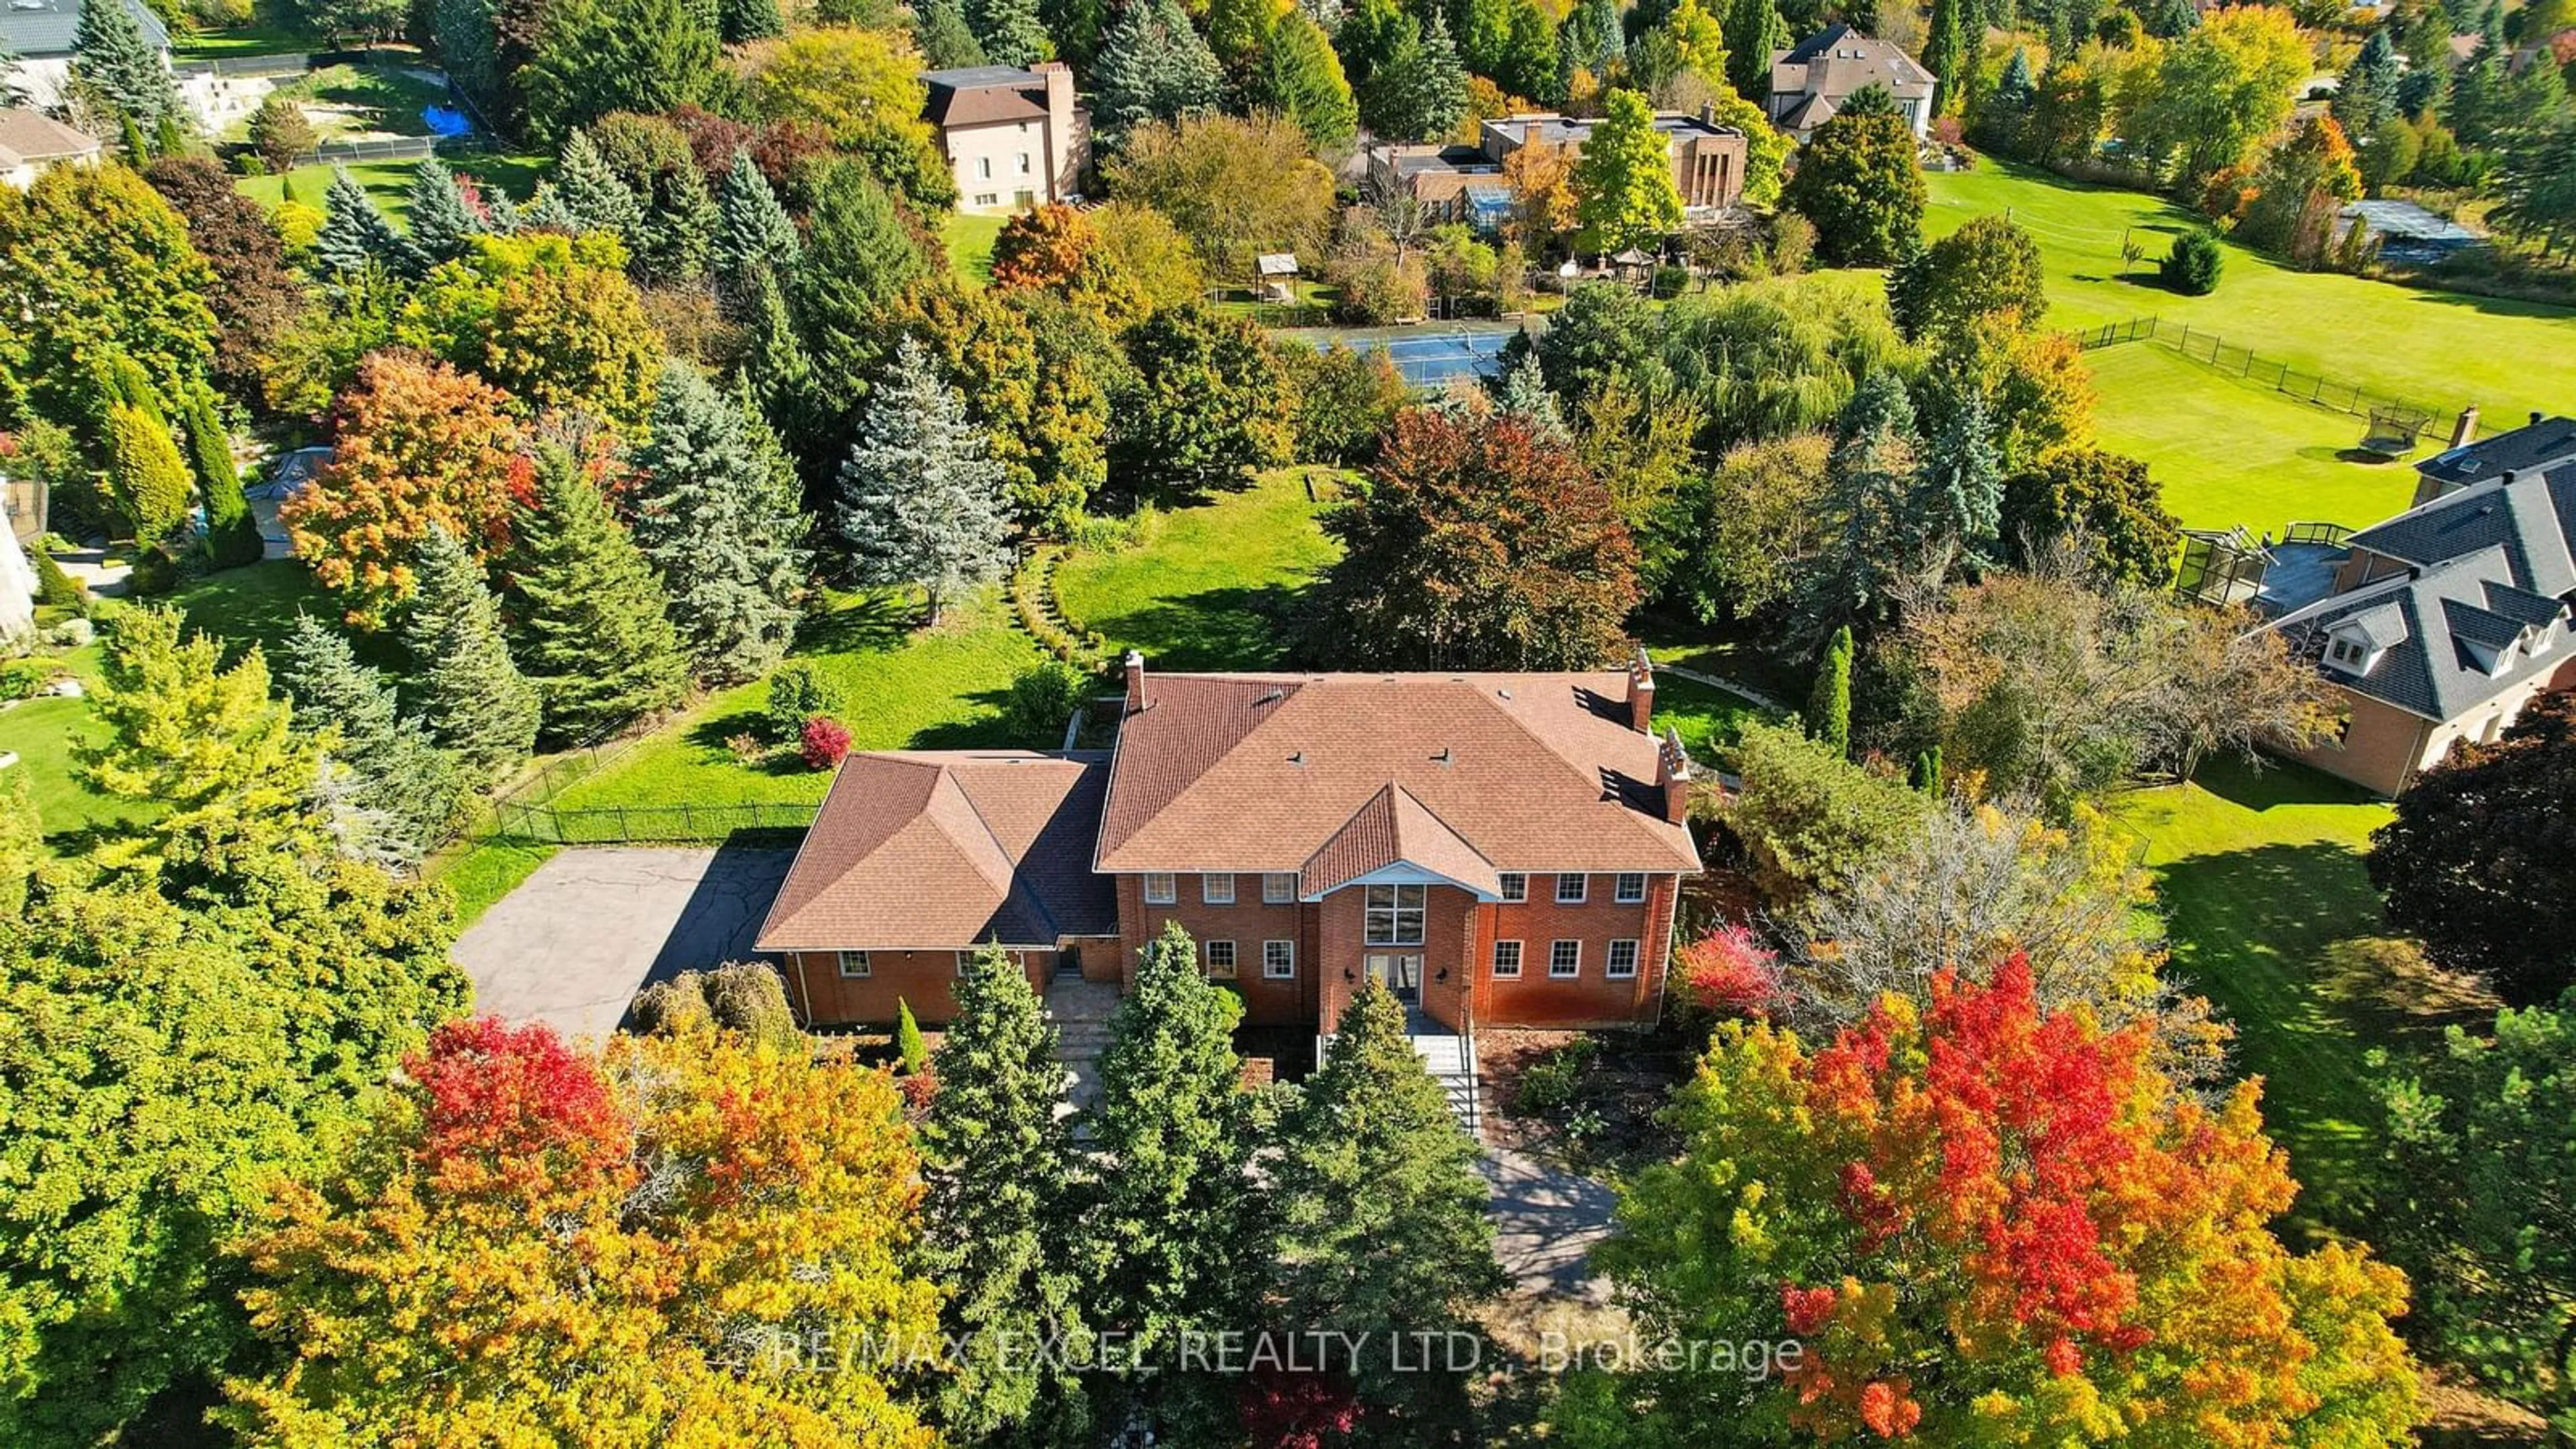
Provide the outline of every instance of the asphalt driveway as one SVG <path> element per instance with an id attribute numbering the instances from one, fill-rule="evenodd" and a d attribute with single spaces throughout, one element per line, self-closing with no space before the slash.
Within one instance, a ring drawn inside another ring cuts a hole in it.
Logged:
<path id="1" fill-rule="evenodd" d="M 561 850 L 461 936 L 452 955 L 476 983 L 477 1010 L 515 1021 L 543 1020 L 568 1035 L 606 1036 L 620 1024 L 634 996 L 646 985 L 687 970 L 758 957 L 751 942 L 793 860 L 790 850 L 725 848 L 582 848 Z"/>

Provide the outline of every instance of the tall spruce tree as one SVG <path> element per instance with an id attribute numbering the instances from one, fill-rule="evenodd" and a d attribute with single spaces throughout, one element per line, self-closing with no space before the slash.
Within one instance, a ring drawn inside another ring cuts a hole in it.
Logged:
<path id="1" fill-rule="evenodd" d="M 762 675 L 785 654 L 798 620 L 806 528 L 794 475 L 770 431 L 716 391 L 690 363 L 672 358 L 660 373 L 647 440 L 634 457 L 641 475 L 631 497 L 634 540 L 661 577 L 696 677 L 710 683 L 732 683 Z"/>
<path id="2" fill-rule="evenodd" d="M 1052 46 L 1034 0 L 964 0 L 963 15 L 988 63 L 1022 68 L 1052 55 Z"/>
<path id="3" fill-rule="evenodd" d="M 888 373 L 876 384 L 860 414 L 859 434 L 840 477 L 834 526 L 861 582 L 918 587 L 924 591 L 932 625 L 956 594 L 999 579 L 1010 563 L 1009 520 L 1002 467 L 990 458 L 989 439 L 970 420 L 961 397 L 940 380 L 922 344 L 907 334 Z"/>
<path id="4" fill-rule="evenodd" d="M 515 766 L 532 752 L 541 721 L 541 696 L 516 665 L 504 635 L 498 602 L 486 584 L 483 568 L 462 541 L 435 524 L 421 541 L 414 563 L 418 583 L 401 631 L 415 664 L 413 702 L 431 737 L 488 779 Z"/>
<path id="5" fill-rule="evenodd" d="M 1817 560 L 1801 580 L 1800 615 L 1814 639 L 1839 626 L 1883 614 L 1891 586 L 1915 557 L 1917 544 L 1910 527 L 1922 451 L 1916 413 L 1900 378 L 1884 368 L 1865 376 L 1843 411 L 1827 467 L 1825 526 L 1831 531 Z"/>
<path id="6" fill-rule="evenodd" d="M 925 1178 L 924 1247 L 935 1278 L 950 1289 L 942 1328 L 964 1347 L 940 1389 L 941 1416 L 953 1436 L 977 1443 L 1005 1434 L 1024 1442 L 1070 1444 L 1085 1438 L 1085 1401 L 1071 1368 L 1085 1339 L 1072 1243 L 1075 1149 L 1067 1129 L 1065 1068 L 1056 1055 L 1057 1036 L 1023 970 L 995 945 L 977 954 L 953 988 L 957 1006 L 934 1059 L 938 1085 L 920 1129 Z M 1039 1343 L 1061 1344 L 1067 1352 L 1053 1357 L 1033 1351 Z"/>
<path id="7" fill-rule="evenodd" d="M 75 87 L 98 100 L 138 131 L 152 129 L 177 108 L 178 100 L 171 72 L 145 36 L 135 11 L 141 7 L 118 0 L 102 0 L 79 7 L 69 74 Z M 143 161 L 138 155 L 131 162 L 139 168 Z"/>
<path id="8" fill-rule="evenodd" d="M 1408 1039 L 1404 1009 L 1384 986 L 1370 979 L 1342 1012 L 1330 1045 L 1286 1123 L 1261 1217 L 1274 1225 L 1267 1245 L 1268 1289 L 1280 1321 L 1302 1332 L 1349 1335 L 1336 1341 L 1377 1346 L 1352 1356 L 1354 1388 L 1369 1417 L 1392 1442 L 1446 1443 L 1451 1428 L 1468 1420 L 1465 1376 L 1422 1356 L 1411 1362 L 1378 1349 L 1468 1329 L 1468 1309 L 1508 1286 L 1494 1258 L 1489 1188 L 1477 1170 L 1478 1148 L 1455 1119 L 1444 1090 Z"/>
<path id="9" fill-rule="evenodd" d="M 371 197 L 343 165 L 334 164 L 324 197 L 324 222 L 316 237 L 313 255 L 324 271 L 345 282 L 374 266 L 396 275 L 417 275 L 421 270 L 422 255 L 382 214 Z"/>
<path id="10" fill-rule="evenodd" d="M 1921 482 L 1912 512 L 1915 534 L 1927 549 L 1952 548 L 1959 563 L 1978 572 L 1993 565 L 1999 556 L 2004 478 L 1988 409 L 1982 390 L 1970 383 L 1945 410 L 1926 457 Z"/>
<path id="11" fill-rule="evenodd" d="M 631 255 L 641 254 L 646 247 L 644 204 L 608 162 L 587 131 L 577 131 L 565 141 L 553 178 L 554 193 L 579 232 L 607 232 L 625 242 Z"/>
<path id="12" fill-rule="evenodd" d="M 1395 46 L 1375 65 L 1358 95 L 1361 117 L 1374 134 L 1413 142 L 1446 138 L 1466 116 L 1469 104 L 1466 73 L 1439 10 L 1435 9 L 1414 29 L 1399 33 Z"/>
<path id="13" fill-rule="evenodd" d="M 741 373 L 748 390 L 772 428 L 782 438 L 797 440 L 795 455 L 808 499 L 824 497 L 841 461 L 836 445 L 831 401 L 819 396 L 816 374 L 777 277 L 766 265 L 753 265 L 742 280 L 748 339 Z"/>
<path id="14" fill-rule="evenodd" d="M 1112 143 L 1136 123 L 1148 119 L 1168 120 L 1213 109 L 1221 99 L 1225 79 L 1217 59 L 1178 0 L 1125 0 L 1103 37 L 1093 72 L 1095 125 Z"/>
<path id="15" fill-rule="evenodd" d="M 1316 150 L 1328 152 L 1348 147 L 1354 139 L 1357 122 L 1356 101 L 1341 64 L 1324 32 L 1301 11 L 1290 11 L 1271 27 L 1269 38 L 1254 75 L 1253 94 L 1260 104 L 1276 109 L 1294 122 Z"/>
<path id="16" fill-rule="evenodd" d="M 667 610 L 661 583 L 570 444 L 551 442 L 541 445 L 535 458 L 535 500 L 521 512 L 512 553 L 518 657 L 544 703 L 544 734 L 563 742 L 583 742 L 680 700 L 688 685 L 687 658 Z"/>
<path id="17" fill-rule="evenodd" d="M 438 746 L 418 721 L 399 717 L 394 682 L 382 671 L 360 663 L 347 636 L 309 615 L 299 612 L 281 647 L 276 680 L 294 704 L 299 724 L 331 726 L 338 738 L 330 754 L 356 777 L 351 797 L 369 838 L 358 854 L 404 864 L 417 861 L 444 836 L 469 785 L 460 758 Z"/>
<path id="18" fill-rule="evenodd" d="M 811 394 L 818 405 L 827 405 L 835 421 L 820 441 L 834 453 L 846 446 L 858 390 L 847 384 L 871 376 L 886 359 L 887 317 L 909 286 L 929 269 L 890 195 L 859 159 L 847 158 L 828 163 L 813 182 L 804 260 L 786 280 L 792 284 L 794 313 L 818 380 L 830 380 Z M 782 434 L 800 436 L 782 419 Z"/>
<path id="19" fill-rule="evenodd" d="M 743 283 L 754 266 L 764 266 L 776 277 L 791 271 L 802 253 L 794 223 L 746 149 L 737 149 L 717 193 L 718 222 L 713 249 L 714 263 L 727 279 Z"/>
<path id="20" fill-rule="evenodd" d="M 229 434 L 220 417 L 210 389 L 193 388 L 183 404 L 181 420 L 206 517 L 205 549 L 208 562 L 217 569 L 237 567 L 261 560 L 265 544 L 242 487 L 240 472 L 231 455 Z"/>
<path id="21" fill-rule="evenodd" d="M 1837 756 L 1848 757 L 1850 750 L 1852 676 L 1856 643 L 1849 625 L 1838 627 L 1822 653 L 1802 717 L 1807 735 L 1831 748 Z"/>
<path id="22" fill-rule="evenodd" d="M 1982 22 L 1971 17 L 1983 13 L 1976 0 L 1933 0 L 1928 24 L 1929 32 L 1922 54 L 1922 65 L 1936 78 L 1931 114 L 1938 116 L 1954 114 L 1962 109 L 1976 66 L 1974 34 L 1982 29 Z"/>
<path id="23" fill-rule="evenodd" d="M 913 33 L 925 70 L 968 68 L 988 63 L 986 55 L 967 23 L 960 0 L 921 0 L 914 6 Z"/>
<path id="24" fill-rule="evenodd" d="M 482 218 L 477 215 L 453 172 L 435 157 L 424 159 L 416 165 L 409 195 L 408 218 L 411 242 L 428 264 L 435 265 L 465 253 L 473 237 L 486 230 Z"/>
<path id="25" fill-rule="evenodd" d="M 2384 25 L 2368 36 L 2353 62 L 2342 75 L 2329 109 L 2349 137 L 2366 138 L 2395 111 L 2401 67 L 2393 39 Z"/>
<path id="26" fill-rule="evenodd" d="M 1175 921 L 1141 952 L 1131 986 L 1116 1008 L 1100 1063 L 1101 1094 L 1088 1119 L 1099 1159 L 1116 1166 L 1094 1182 L 1080 1219 L 1095 1327 L 1126 1333 L 1133 1350 L 1146 1360 L 1170 1350 L 1179 1334 L 1230 1320 L 1229 1309 L 1240 1301 L 1249 1258 L 1252 1208 L 1246 1173 L 1252 1147 L 1251 1100 L 1242 1090 L 1232 1034 L 1242 1012 L 1241 999 L 1201 973 L 1197 944 Z"/>

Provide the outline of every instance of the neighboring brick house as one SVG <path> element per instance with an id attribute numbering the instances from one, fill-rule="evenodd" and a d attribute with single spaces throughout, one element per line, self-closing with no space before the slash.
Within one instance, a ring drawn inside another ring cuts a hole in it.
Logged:
<path id="1" fill-rule="evenodd" d="M 1647 1025 L 1658 1015 L 1680 881 L 1700 868 L 1684 819 L 1691 767 L 1675 735 L 1652 732 L 1653 676 L 1643 657 L 1626 672 L 1517 674 L 1151 674 L 1132 653 L 1115 756 L 948 753 L 854 755 L 844 765 L 758 941 L 784 956 L 790 990 L 814 1022 L 890 1020 L 898 994 L 926 1021 L 945 1020 L 960 953 L 998 939 L 1041 984 L 1059 971 L 1125 984 L 1140 950 L 1172 920 L 1199 940 L 1203 969 L 1243 995 L 1247 1025 L 1328 1031 L 1363 979 L 1376 977 L 1440 1027 Z"/>
<path id="2" fill-rule="evenodd" d="M 1437 222 L 1469 222 L 1487 230 L 1499 229 L 1512 205 L 1502 162 L 1525 147 L 1577 153 L 1597 122 L 1550 113 L 1526 113 L 1482 121 L 1476 146 L 1427 144 L 1379 146 L 1368 154 L 1368 177 L 1374 195 L 1410 195 Z M 1741 197 L 1749 141 L 1741 131 L 1716 123 L 1713 108 L 1703 107 L 1699 113 L 1657 112 L 1653 121 L 1664 136 L 1687 219 L 1706 218 L 1735 205 Z"/>
<path id="3" fill-rule="evenodd" d="M 952 168 L 959 194 L 958 211 L 977 213 L 1017 212 L 1078 196 L 1090 154 L 1089 114 L 1076 99 L 1072 71 L 1061 61 L 1045 61 L 1027 69 L 994 65 L 928 72 L 925 117 L 939 132 L 941 149 Z"/>
<path id="4" fill-rule="evenodd" d="M 2270 624 L 2317 663 L 2344 707 L 2338 736 L 2301 753 L 2309 764 L 2388 796 L 2402 792 L 2423 769 L 2439 763 L 2459 740 L 2494 741 L 2537 694 L 2576 686 L 2576 651 L 2568 647 L 2570 597 L 2576 590 L 2576 421 L 2535 418 L 2532 424 L 2481 443 L 2464 442 L 2419 465 L 2418 506 L 2349 538 L 2323 597 L 2284 613 Z"/>
<path id="5" fill-rule="evenodd" d="M 1918 138 L 1928 135 L 1936 78 L 1897 46 L 1838 23 L 1773 57 L 1766 109 L 1774 124 L 1802 145 L 1857 92 L 1874 84 L 1888 90 Z"/>

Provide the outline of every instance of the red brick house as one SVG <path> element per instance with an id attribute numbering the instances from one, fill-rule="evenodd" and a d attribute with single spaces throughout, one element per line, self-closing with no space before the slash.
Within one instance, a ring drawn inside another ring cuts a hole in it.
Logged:
<path id="1" fill-rule="evenodd" d="M 888 1021 L 899 995 L 927 1022 L 945 1020 L 965 954 L 991 940 L 1011 951 L 1041 988 L 1059 972 L 1124 984 L 1145 942 L 1176 920 L 1199 942 L 1204 970 L 1242 993 L 1247 1025 L 1328 1030 L 1363 978 L 1376 977 L 1439 1025 L 1612 1026 L 1651 1023 L 1660 1006 L 1679 882 L 1700 867 L 1684 818 L 1691 768 L 1676 735 L 1652 730 L 1653 672 L 1642 654 L 1628 671 L 1535 674 L 1151 674 L 1133 653 L 1114 753 L 913 752 L 852 755 L 844 764 L 757 940 L 782 960 L 791 995 L 813 1024 Z"/>

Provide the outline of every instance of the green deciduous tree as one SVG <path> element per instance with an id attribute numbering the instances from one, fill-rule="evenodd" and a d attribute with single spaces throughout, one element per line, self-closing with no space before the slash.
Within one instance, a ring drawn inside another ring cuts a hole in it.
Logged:
<path id="1" fill-rule="evenodd" d="M 635 542 L 663 580 L 671 614 L 690 652 L 694 674 L 703 681 L 728 684 L 763 675 L 782 657 L 795 632 L 805 575 L 803 541 L 807 530 L 795 474 L 766 424 L 718 393 L 691 365 L 674 359 L 665 365 L 658 383 L 650 431 L 634 459 L 640 475 L 629 496 Z"/>
<path id="2" fill-rule="evenodd" d="M 2175 158 L 2177 195 L 2196 195 L 2207 178 L 2248 160 L 2257 146 L 2287 122 L 2310 64 L 2309 49 L 2288 10 L 2250 4 L 2215 8 L 2191 33 L 2165 49 L 2152 83 L 2125 128 L 2125 139 Z"/>
<path id="3" fill-rule="evenodd" d="M 861 582 L 923 589 L 931 623 L 958 594 L 994 582 L 1007 568 L 1010 556 L 1002 468 L 990 458 L 988 437 L 969 419 L 959 395 L 941 382 L 920 342 L 908 336 L 901 341 L 891 369 L 878 380 L 861 414 L 858 437 L 839 477 L 834 528 Z"/>
<path id="4" fill-rule="evenodd" d="M 1908 253 L 1919 235 L 1926 198 L 1914 134 L 1882 87 L 1866 87 L 1814 133 L 1783 193 L 1783 201 L 1815 224 L 1820 254 L 1839 265 L 1885 265 Z"/>
<path id="5" fill-rule="evenodd" d="M 2036 327 L 2046 311 L 2045 279 L 2039 247 L 2031 235 L 2005 217 L 1989 215 L 1975 218 L 1955 232 L 1904 257 L 1890 274 L 1888 289 L 1891 311 L 1901 329 L 1912 339 L 1952 334 L 1981 316 L 2005 318 L 2015 327 Z"/>
<path id="6" fill-rule="evenodd" d="M 253 111 L 248 124 L 248 141 L 272 172 L 283 173 L 290 169 L 297 159 L 314 150 L 320 138 L 298 102 L 286 94 L 272 93 Z"/>
<path id="7" fill-rule="evenodd" d="M 535 462 L 533 500 L 521 511 L 510 560 L 517 659 L 544 702 L 545 733 L 560 741 L 585 742 L 643 715 L 676 705 L 688 686 L 687 656 L 668 615 L 661 581 L 622 525 L 584 463 L 567 443 L 540 443 Z"/>
<path id="8" fill-rule="evenodd" d="M 1106 175 L 1117 194 L 1159 210 L 1187 237 L 1201 260 L 1222 275 L 1250 281 L 1258 253 L 1285 251 L 1315 257 L 1323 251 L 1336 209 L 1332 173 L 1311 158 L 1305 134 L 1282 115 L 1262 114 L 1247 118 L 1218 115 L 1186 117 L 1174 122 L 1144 121 L 1131 127 Z"/>
<path id="9" fill-rule="evenodd" d="M 1617 252 L 1632 248 L 1656 248 L 1682 224 L 1683 202 L 1673 177 L 1666 139 L 1655 127 L 1651 107 L 1643 94 L 1624 90 L 1610 93 L 1603 118 L 1584 141 L 1572 175 L 1579 222 L 1590 232 L 1595 249 Z"/>
<path id="10" fill-rule="evenodd" d="M 2048 548 L 2081 539 L 2087 571 L 2098 577 L 2155 588 L 2170 581 L 2180 540 L 2178 521 L 2164 508 L 2161 492 L 2143 461 L 2091 448 L 2071 448 L 2044 453 L 2033 470 L 2013 477 L 2006 486 L 2000 527 L 2008 558 L 2025 567 Z"/>
<path id="11" fill-rule="evenodd" d="M 1254 469 L 1284 462 L 1292 431 L 1287 399 L 1281 396 L 1278 365 L 1262 335 L 1247 323 L 1193 302 L 1158 310 L 1129 334 L 1126 344 L 1134 370 L 1114 413 L 1111 453 L 1112 476 L 1144 497 L 1183 498 L 1214 488 L 1240 486 Z"/>
<path id="12" fill-rule="evenodd" d="M 625 273 L 626 251 L 612 236 L 526 232 L 512 237 L 481 236 L 465 256 L 436 268 L 404 309 L 396 338 L 473 372 L 502 389 L 524 409 L 582 409 L 630 433 L 640 430 L 650 406 L 650 389 L 662 361 L 662 343 Z"/>
<path id="13" fill-rule="evenodd" d="M 941 1388 L 942 1419 L 960 1437 L 981 1438 L 1006 1429 L 1060 1444 L 1082 1436 L 1087 1406 L 1066 1365 L 1079 1360 L 1084 1331 L 1073 1249 L 1073 1150 L 1065 1104 L 1065 1068 L 1056 1054 L 1056 1036 L 1023 969 L 996 946 L 979 952 L 954 986 L 957 1006 L 934 1060 L 938 1085 L 920 1129 L 926 1183 L 924 1247 L 938 1281 L 950 1289 L 942 1326 L 966 1347 L 956 1371 Z M 1053 1360 L 1029 1350 L 1041 1342 L 1062 1344 L 1068 1352 Z"/>
<path id="14" fill-rule="evenodd" d="M 543 705 L 536 689 L 516 667 L 503 633 L 498 603 L 486 583 L 483 569 L 463 543 L 442 527 L 433 526 L 419 544 L 414 566 L 417 574 L 416 601 L 404 620 L 403 639 L 417 666 L 413 699 L 431 736 L 488 778 L 514 766 L 533 750 Z"/>
<path id="15" fill-rule="evenodd" d="M 205 372 L 213 356 L 218 322 L 207 301 L 213 278 L 181 215 L 134 172 L 121 166 L 57 166 L 46 169 L 26 192 L 0 187 L 0 315 L 11 319 L 0 331 L 0 394 L 21 388 L 38 413 L 66 425 L 102 417 L 98 371 L 113 355 L 139 364 L 158 396 L 179 397 Z"/>

